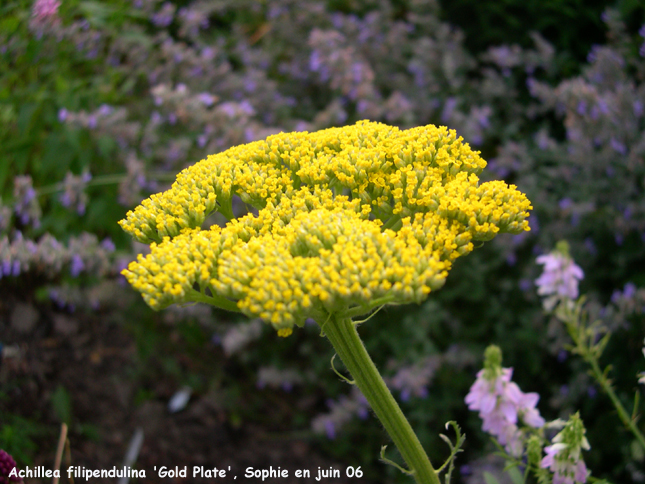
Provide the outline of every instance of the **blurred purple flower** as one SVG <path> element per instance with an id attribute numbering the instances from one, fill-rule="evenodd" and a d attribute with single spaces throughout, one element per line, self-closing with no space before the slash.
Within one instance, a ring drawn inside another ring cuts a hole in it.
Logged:
<path id="1" fill-rule="evenodd" d="M 584 100 L 582 100 L 578 102 L 577 110 L 578 114 L 582 116 L 586 114 L 587 104 Z"/>
<path id="2" fill-rule="evenodd" d="M 592 255 L 596 255 L 597 253 L 597 249 L 594 242 L 593 241 L 590 237 L 586 237 L 584 241 L 584 245 L 588 252 Z"/>
<path id="3" fill-rule="evenodd" d="M 325 429 L 328 439 L 333 440 L 336 438 L 336 435 L 334 423 L 330 420 L 328 419 L 325 423 Z"/>
<path id="4" fill-rule="evenodd" d="M 108 237 L 106 237 L 100 244 L 102 248 L 109 252 L 114 252 L 116 249 L 115 245 L 112 240 Z"/>
<path id="5" fill-rule="evenodd" d="M 635 284 L 630 282 L 629 282 L 625 284 L 623 292 L 623 297 L 626 298 L 632 298 L 636 293 L 637 289 Z"/>
<path id="6" fill-rule="evenodd" d="M 70 268 L 70 273 L 72 277 L 76 277 L 84 270 L 85 266 L 85 265 L 80 255 L 76 254 L 72 256 Z"/>
<path id="7" fill-rule="evenodd" d="M 163 5 L 161 10 L 152 15 L 151 20 L 154 25 L 158 27 L 166 27 L 171 24 L 174 18 L 175 8 L 176 7 L 169 2 L 163 3 Z"/>
<path id="8" fill-rule="evenodd" d="M 441 120 L 443 123 L 447 123 L 450 121 L 453 112 L 457 105 L 458 101 L 456 97 L 452 96 L 445 101 L 443 109 L 441 115 Z"/>
<path id="9" fill-rule="evenodd" d="M 542 296 L 556 296 L 574 299 L 578 298 L 578 281 L 583 279 L 584 274 L 581 268 L 575 264 L 571 258 L 559 252 L 553 252 L 549 254 L 539 256 L 536 260 L 538 264 L 544 264 L 544 269 L 542 274 L 535 282 L 538 287 L 538 294 Z"/>
<path id="10" fill-rule="evenodd" d="M 204 93 L 201 93 L 197 96 L 200 101 L 203 104 L 208 107 L 212 106 L 213 105 L 215 101 L 215 97 L 210 94 L 206 92 L 202 92 Z"/>
<path id="11" fill-rule="evenodd" d="M 560 200 L 558 204 L 561 210 L 565 210 L 569 209 L 573 205 L 573 201 L 569 198 L 568 197 Z"/>
<path id="12" fill-rule="evenodd" d="M 113 112 L 113 108 L 110 106 L 106 104 L 102 104 L 99 108 L 97 112 L 98 115 L 103 117 L 107 117 L 108 116 Z"/>
<path id="13" fill-rule="evenodd" d="M 32 7 L 32 17 L 40 21 L 45 21 L 52 17 L 56 17 L 59 8 L 61 4 L 60 0 L 36 0 Z"/>
<path id="14" fill-rule="evenodd" d="M 626 155 L 627 151 L 626 145 L 613 137 L 611 137 L 610 142 L 610 146 L 617 152 L 622 155 Z"/>

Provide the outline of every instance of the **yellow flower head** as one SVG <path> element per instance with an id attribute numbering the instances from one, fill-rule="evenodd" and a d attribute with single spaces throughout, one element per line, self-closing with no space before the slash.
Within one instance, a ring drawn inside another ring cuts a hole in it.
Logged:
<path id="1" fill-rule="evenodd" d="M 497 233 L 529 231 L 527 219 L 530 202 L 515 186 L 496 181 L 479 184 L 478 176 L 487 163 L 454 133 L 444 127 L 427 126 L 405 130 L 365 120 L 354 125 L 315 132 L 283 133 L 213 155 L 180 173 L 170 190 L 148 198 L 119 224 L 138 241 L 151 244 L 151 253 L 131 263 L 123 273 L 154 310 L 176 303 L 203 301 L 268 321 L 285 337 L 309 316 L 320 321 L 331 313 L 354 317 L 385 303 L 421 302 L 431 290 L 442 287 L 453 260 L 473 250 L 473 241 L 491 240 Z M 231 206 L 235 194 L 260 212 L 234 219 Z M 207 216 L 217 209 L 230 220 L 225 227 L 200 228 Z"/>

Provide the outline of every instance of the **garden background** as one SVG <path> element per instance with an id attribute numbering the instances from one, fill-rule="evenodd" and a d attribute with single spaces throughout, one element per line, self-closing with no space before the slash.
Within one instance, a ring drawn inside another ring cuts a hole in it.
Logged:
<path id="1" fill-rule="evenodd" d="M 503 465 L 488 455 L 496 449 L 464 402 L 488 344 L 499 344 L 520 388 L 541 394 L 538 406 L 545 419 L 565 418 L 579 408 L 592 449 L 584 455 L 592 475 L 623 483 L 645 482 L 645 456 L 578 359 L 567 351 L 568 337 L 560 322 L 544 313 L 534 282 L 541 270 L 534 259 L 565 239 L 585 275 L 580 291 L 587 296 L 590 319 L 599 319 L 613 333 L 603 358 L 625 407 L 631 408 L 639 371 L 643 370 L 645 279 L 645 7 L 640 1 L 508 0 L 494 2 L 397 0 L 154 1 L 7 0 L 0 3 L 0 349 L 0 447 L 13 455 L 20 465 L 52 467 L 61 423 L 68 423 L 71 463 L 93 469 L 121 466 L 136 428 L 144 431 L 136 467 L 192 465 L 299 469 L 362 467 L 365 482 L 409 482 L 409 478 L 378 461 L 379 448 L 389 440 L 359 394 L 329 369 L 333 350 L 312 324 L 284 339 L 266 325 L 203 306 L 173 307 L 155 314 L 125 282 L 119 271 L 147 247 L 131 241 L 116 223 L 145 197 L 168 187 L 179 170 L 214 153 L 282 131 L 312 131 L 368 119 L 406 128 L 433 123 L 453 128 L 489 162 L 482 179 L 503 179 L 518 186 L 533 203 L 530 232 L 517 236 L 503 235 L 456 262 L 444 288 L 419 306 L 386 308 L 361 327 L 361 336 L 434 462 L 449 454 L 439 436 L 448 420 L 457 420 L 467 436 L 464 452 L 458 455 L 455 482 L 480 483 L 483 470 L 499 475 Z M 167 406 L 172 397 L 183 390 L 191 399 L 174 414 Z"/>

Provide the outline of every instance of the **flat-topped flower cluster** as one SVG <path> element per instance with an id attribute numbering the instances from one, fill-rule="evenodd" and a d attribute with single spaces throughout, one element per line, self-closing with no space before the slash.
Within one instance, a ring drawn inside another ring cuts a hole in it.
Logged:
<path id="1" fill-rule="evenodd" d="M 302 325 L 308 316 L 322 322 L 329 312 L 352 318 L 382 304 L 420 302 L 433 290 L 442 286 L 454 259 L 471 251 L 475 241 L 487 241 L 502 232 L 518 233 L 529 229 L 527 219 L 531 205 L 525 195 L 500 180 L 479 184 L 478 176 L 487 163 L 451 130 L 430 125 L 406 130 L 364 120 L 356 125 L 313 132 L 282 133 L 213 155 L 180 173 L 171 189 L 146 199 L 120 223 L 123 229 L 139 241 L 151 244 L 151 253 L 132 263 L 123 273 L 154 310 L 175 303 L 205 301 L 269 321 L 283 335 L 289 335 L 294 324 Z M 260 211 L 235 219 L 231 208 L 234 195 Z M 207 216 L 216 209 L 230 220 L 225 227 L 200 228 Z"/>

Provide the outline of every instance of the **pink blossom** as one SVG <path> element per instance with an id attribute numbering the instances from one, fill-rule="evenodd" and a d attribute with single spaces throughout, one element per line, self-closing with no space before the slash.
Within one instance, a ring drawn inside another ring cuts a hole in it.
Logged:
<path id="1" fill-rule="evenodd" d="M 544 264 L 544 271 L 541 275 L 535 282 L 538 287 L 538 294 L 544 296 L 550 296 L 545 302 L 545 307 L 550 310 L 555 304 L 558 298 L 563 297 L 575 300 L 578 296 L 578 281 L 584 278 L 584 274 L 581 268 L 575 264 L 571 258 L 559 252 L 553 252 L 549 254 L 540 256 L 536 260 L 538 264 Z"/>
<path id="2" fill-rule="evenodd" d="M 526 425 L 537 428 L 543 426 L 545 422 L 535 407 L 539 399 L 539 395 L 535 393 L 524 394 L 515 383 L 510 381 L 512 376 L 512 368 L 501 368 L 497 376 L 492 380 L 487 377 L 487 370 L 482 370 L 477 374 L 477 378 L 465 399 L 466 404 L 470 410 L 478 410 L 483 422 L 483 430 L 496 437 L 501 445 L 505 446 L 508 452 L 519 457 L 523 451 L 523 442 L 522 433 L 517 426 L 518 418 L 522 420 Z"/>
<path id="3" fill-rule="evenodd" d="M 547 468 L 554 473 L 553 480 L 553 484 L 564 484 L 585 483 L 589 474 L 581 454 L 583 449 L 589 450 L 590 446 L 585 436 L 586 431 L 578 413 L 576 413 L 569 418 L 565 425 L 563 430 L 556 435 L 552 440 L 552 445 L 548 446 L 544 449 L 546 455 L 542 460 L 540 466 L 543 468 Z"/>
<path id="4" fill-rule="evenodd" d="M 567 445 L 562 443 L 558 443 L 545 447 L 546 456 L 542 459 L 541 468 L 547 468 L 554 473 L 553 484 L 564 484 L 585 483 L 589 473 L 583 460 L 582 459 L 564 458 L 560 458 L 566 453 Z"/>
<path id="5" fill-rule="evenodd" d="M 38 21 L 46 21 L 57 16 L 58 9 L 61 4 L 60 0 L 37 0 L 32 7 L 32 17 Z"/>

